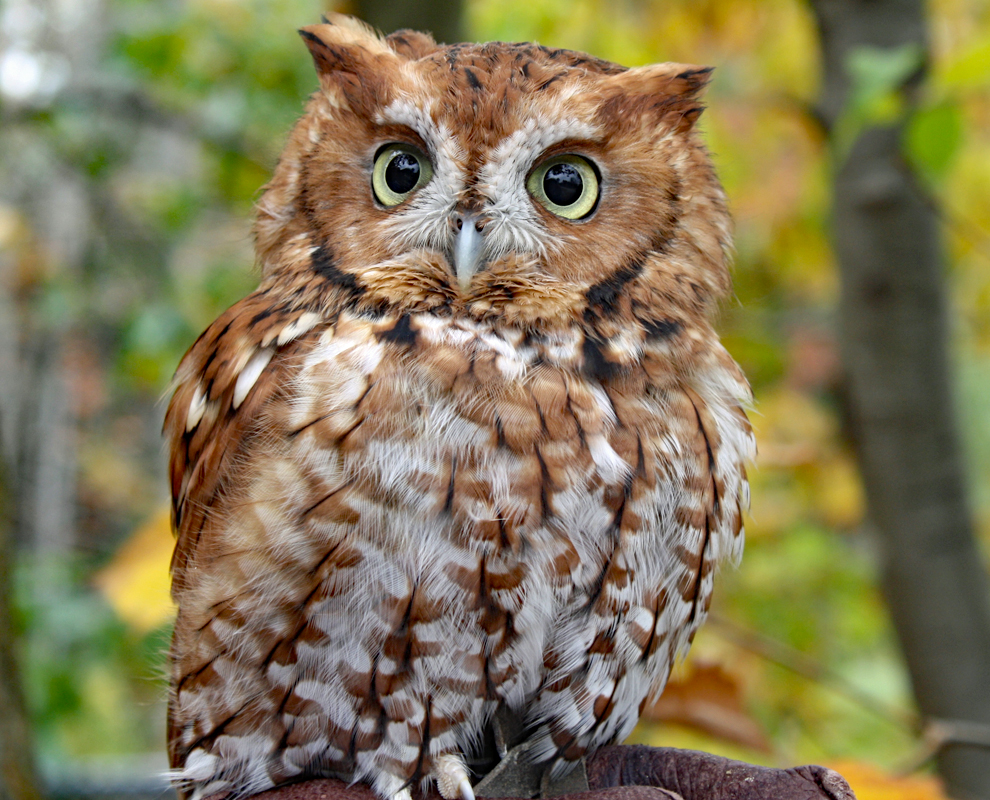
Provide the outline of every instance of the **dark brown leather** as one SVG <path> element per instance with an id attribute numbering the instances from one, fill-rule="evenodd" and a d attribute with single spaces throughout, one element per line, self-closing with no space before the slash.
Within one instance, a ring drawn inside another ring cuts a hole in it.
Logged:
<path id="1" fill-rule="evenodd" d="M 697 751 L 639 746 L 615 746 L 600 749 L 586 762 L 589 791 L 562 796 L 571 800 L 855 800 L 855 794 L 841 775 L 827 768 L 812 765 L 781 769 L 757 766 Z M 339 780 L 320 779 L 284 786 L 256 795 L 254 800 L 378 800 L 364 783 L 350 786 Z M 432 792 L 426 800 L 439 800 L 439 796 Z"/>

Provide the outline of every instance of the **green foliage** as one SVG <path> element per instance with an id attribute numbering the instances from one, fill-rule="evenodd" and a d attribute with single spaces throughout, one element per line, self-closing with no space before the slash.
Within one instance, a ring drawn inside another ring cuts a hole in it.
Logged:
<path id="1" fill-rule="evenodd" d="M 849 98 L 838 121 L 834 135 L 837 162 L 841 162 L 854 142 L 865 128 L 877 125 L 893 124 L 903 115 L 905 106 L 903 91 L 909 80 L 921 70 L 925 56 L 922 48 L 914 44 L 907 44 L 899 47 L 882 49 L 870 47 L 861 47 L 851 51 L 846 68 L 850 83 Z"/>
<path id="2" fill-rule="evenodd" d="M 43 762 L 104 753 L 138 753 L 154 751 L 160 747 L 164 722 L 162 706 L 161 659 L 166 641 L 164 630 L 136 636 L 116 616 L 104 600 L 79 580 L 90 572 L 86 564 L 50 558 L 20 564 L 15 577 L 15 595 L 22 646 L 21 660 L 24 688 Z"/>
<path id="3" fill-rule="evenodd" d="M 93 251 L 90 269 L 81 288 L 73 275 L 53 274 L 48 291 L 66 284 L 65 293 L 82 298 L 69 318 L 84 324 L 98 322 L 118 331 L 117 379 L 137 391 L 159 393 L 178 358 L 202 327 L 223 308 L 251 289 L 255 279 L 250 270 L 249 219 L 252 202 L 271 171 L 285 135 L 317 81 L 294 27 L 319 16 L 319 4 L 303 2 L 273 4 L 214 2 L 149 5 L 121 0 L 111 5 L 109 47 L 104 68 L 115 86 L 123 87 L 121 98 L 94 106 L 72 96 L 46 110 L 33 125 L 48 158 L 80 173 L 99 202 L 96 224 L 102 228 L 104 252 Z M 100 302 L 109 288 L 119 302 Z"/>
<path id="4" fill-rule="evenodd" d="M 946 178 L 963 141 L 964 133 L 964 124 L 961 107 L 956 101 L 943 102 L 920 108 L 911 115 L 906 132 L 904 144 L 906 153 L 913 166 L 924 174 L 930 184 L 939 185 Z"/>
<path id="5" fill-rule="evenodd" d="M 107 48 L 95 71 L 94 90 L 64 93 L 49 105 L 6 117 L 0 136 L 5 153 L 19 154 L 0 163 L 0 243 L 12 283 L 32 328 L 69 331 L 77 346 L 72 402 L 78 416 L 79 518 L 97 529 L 96 550 L 105 553 L 116 545 L 113 529 L 132 526 L 161 504 L 165 488 L 160 441 L 161 397 L 182 354 L 221 311 L 256 285 L 250 234 L 251 206 L 273 167 L 287 132 L 317 81 L 295 28 L 318 19 L 323 6 L 315 1 L 147 3 L 136 0 L 109 0 L 101 33 Z M 164 731 L 163 633 L 142 634 L 128 627 L 90 583 L 96 560 L 70 563 L 53 554 L 21 565 L 17 598 L 22 617 L 24 676 L 42 761 L 51 764 L 70 757 L 163 751 Z M 47 241 L 47 187 L 56 186 L 86 227 L 79 253 L 65 253 Z M 22 207 L 10 201 L 21 186 Z M 32 218 L 32 202 L 42 212 Z"/>

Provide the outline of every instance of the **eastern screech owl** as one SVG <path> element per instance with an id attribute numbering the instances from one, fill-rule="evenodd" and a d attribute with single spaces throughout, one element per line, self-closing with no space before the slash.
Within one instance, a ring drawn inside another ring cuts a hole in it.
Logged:
<path id="1" fill-rule="evenodd" d="M 332 775 L 370 783 L 382 798 L 408 798 L 412 785 L 435 781 L 444 797 L 472 797 L 471 777 L 490 763 L 493 724 L 506 713 L 518 720 L 513 743 L 559 776 L 590 750 L 625 738 L 706 616 L 716 562 L 740 554 L 752 436 L 744 411 L 749 386 L 711 327 L 713 309 L 729 290 L 730 223 L 722 189 L 694 127 L 708 70 L 673 63 L 629 69 L 579 53 L 527 44 L 437 45 L 426 35 L 406 30 L 381 39 L 354 19 L 338 17 L 302 31 L 320 80 L 258 204 L 255 234 L 262 284 L 209 327 L 182 360 L 166 421 L 177 541 L 171 570 L 178 615 L 172 648 L 169 748 L 174 777 L 184 795 L 247 794 L 306 777 Z"/>

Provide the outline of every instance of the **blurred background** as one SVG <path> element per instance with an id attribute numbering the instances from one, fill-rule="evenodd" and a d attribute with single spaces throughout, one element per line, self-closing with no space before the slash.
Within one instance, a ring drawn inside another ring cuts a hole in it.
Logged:
<path id="1" fill-rule="evenodd" d="M 759 459 L 751 474 L 753 503 L 742 567 L 720 574 L 712 618 L 657 707 L 648 710 L 634 741 L 700 749 L 773 766 L 820 762 L 842 770 L 863 798 L 942 798 L 936 764 L 954 796 L 990 797 L 990 599 L 985 592 L 990 550 L 990 2 L 981 0 L 462 0 L 336 4 L 387 31 L 404 26 L 432 29 L 439 40 L 526 40 L 584 51 L 631 66 L 668 60 L 717 66 L 701 125 L 727 189 L 737 226 L 735 293 L 719 323 L 726 343 L 753 383 Z M 0 757 L 4 797 L 109 797 L 164 796 L 164 658 L 171 621 L 167 571 L 172 543 L 160 429 L 170 376 L 187 347 L 218 313 L 254 287 L 251 209 L 316 78 L 296 30 L 329 9 L 321 0 L 1 0 L 0 5 L 0 413 L 4 460 L 0 560 Z"/>

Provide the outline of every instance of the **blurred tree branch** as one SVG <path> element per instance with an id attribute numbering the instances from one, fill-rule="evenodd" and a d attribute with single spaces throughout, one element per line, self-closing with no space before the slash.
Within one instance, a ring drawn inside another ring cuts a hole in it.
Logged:
<path id="1" fill-rule="evenodd" d="M 718 614 L 712 614 L 706 623 L 728 641 L 739 647 L 839 694 L 893 726 L 916 734 L 921 732 L 916 714 L 885 702 L 862 690 L 838 672 L 830 669 L 818 660 L 810 657 L 783 642 L 742 626 Z"/>
<path id="2" fill-rule="evenodd" d="M 824 87 L 819 111 L 836 151 L 832 206 L 834 246 L 843 280 L 840 303 L 841 341 L 851 426 L 867 494 L 870 514 L 878 530 L 883 587 L 905 655 L 920 711 L 926 718 L 990 724 L 990 595 L 974 537 L 959 443 L 948 355 L 947 299 L 937 217 L 902 154 L 902 134 L 925 70 L 926 27 L 923 0 L 810 0 L 818 21 L 824 68 Z M 856 93 L 854 59 L 869 51 L 873 59 L 897 59 L 913 50 L 918 54 L 897 79 L 895 114 L 863 119 L 844 144 L 841 140 Z M 952 797 L 990 798 L 990 748 L 949 738 L 935 757 Z"/>

